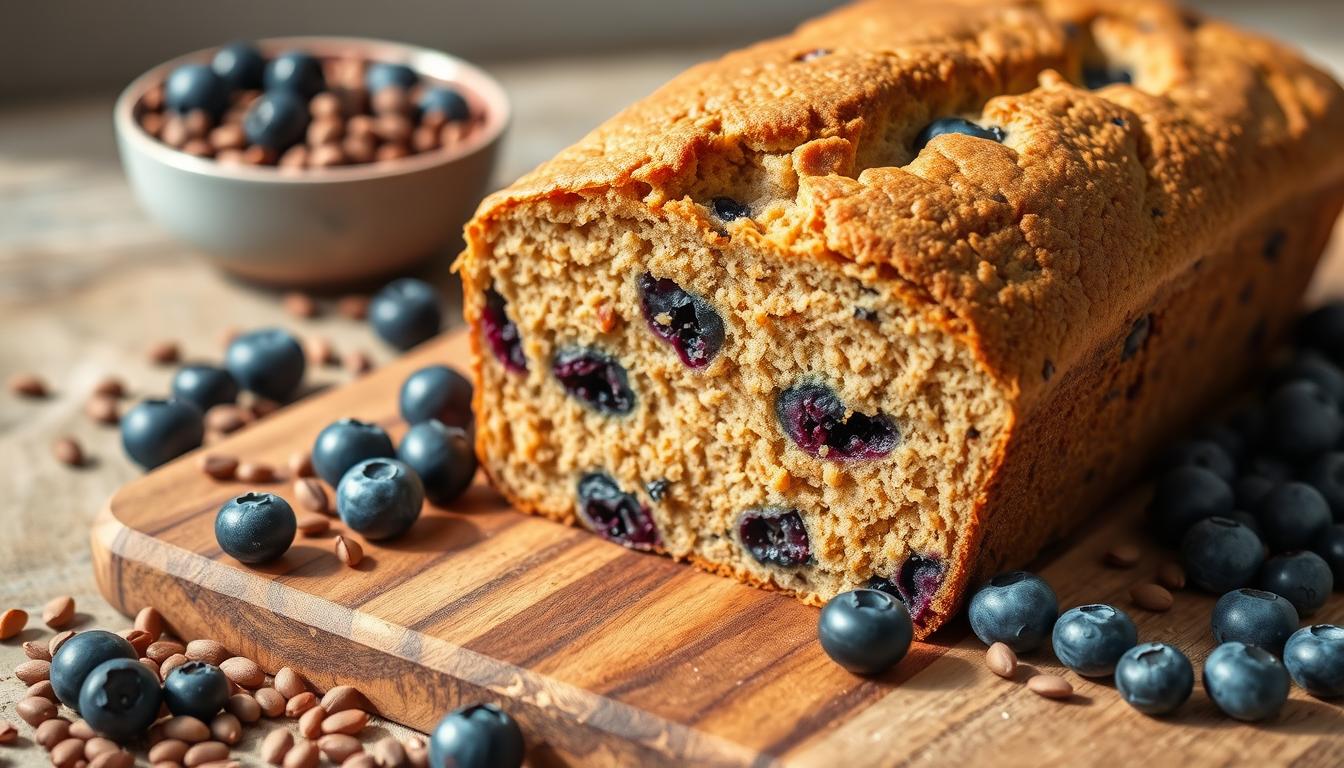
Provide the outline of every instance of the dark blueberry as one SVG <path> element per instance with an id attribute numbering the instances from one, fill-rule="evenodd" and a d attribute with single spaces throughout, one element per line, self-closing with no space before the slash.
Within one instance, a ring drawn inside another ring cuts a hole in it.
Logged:
<path id="1" fill-rule="evenodd" d="M 1253 583 L 1264 560 L 1263 544 L 1256 534 L 1244 525 L 1226 517 L 1216 516 L 1197 521 L 1186 533 L 1181 542 L 1181 561 L 1191 583 L 1208 592 L 1219 594 Z"/>
<path id="2" fill-rule="evenodd" d="M 1233 483 L 1236 479 L 1236 469 L 1235 462 L 1219 444 L 1208 440 L 1185 440 L 1172 447 L 1164 458 L 1163 464 L 1168 467 L 1187 466 L 1197 466 L 1212 472 L 1228 483 Z"/>
<path id="3" fill-rule="evenodd" d="M 1234 486 L 1235 504 L 1238 509 L 1257 509 L 1264 499 L 1283 480 L 1274 480 L 1259 475 L 1249 474 L 1238 478 Z M 1258 533 L 1259 528 L 1258 521 L 1255 527 Z"/>
<path id="4" fill-rule="evenodd" d="M 224 672 L 214 665 L 201 661 L 188 661 L 172 670 L 163 683 L 164 702 L 173 715 L 194 717 L 209 724 L 213 718 L 226 704 L 230 695 L 230 682 Z"/>
<path id="5" fill-rule="evenodd" d="M 1002 142 L 1005 135 L 1003 129 L 996 126 L 985 128 L 973 122 L 960 117 L 945 117 L 934 120 L 916 136 L 913 149 L 915 153 L 922 151 L 932 139 L 947 134 L 962 134 L 977 138 L 998 142 Z"/>
<path id="6" fill-rule="evenodd" d="M 1123 699 L 1135 709 L 1149 715 L 1162 715 L 1171 713 L 1181 706 L 1192 694 L 1194 679 L 1193 668 L 1188 658 L 1177 649 L 1164 643 L 1150 642 L 1130 648 L 1117 663 L 1114 674 L 1116 686 Z"/>
<path id="7" fill-rule="evenodd" d="M 1344 628 L 1329 624 L 1318 624 L 1300 629 L 1291 636 L 1285 645 L 1283 659 L 1286 669 L 1296 683 L 1313 696 L 1324 698 L 1344 696 Z"/>
<path id="8" fill-rule="evenodd" d="M 456 122 L 469 120 L 471 116 L 470 108 L 468 102 L 458 91 L 446 86 L 436 86 L 425 89 L 418 103 L 419 108 L 422 113 L 441 113 L 448 122 Z"/>
<path id="9" fill-rule="evenodd" d="M 1334 584 L 1338 587 L 1344 588 L 1344 525 L 1340 524 L 1331 525 L 1312 549 L 1325 560 L 1332 570 Z"/>
<path id="10" fill-rule="evenodd" d="M 379 425 L 363 422 L 355 419 L 345 418 L 332 423 L 322 430 L 315 440 L 311 454 L 314 469 L 320 477 L 334 487 L 339 484 L 346 472 L 356 464 L 372 458 L 392 458 L 397 454 L 389 435 Z"/>
<path id="11" fill-rule="evenodd" d="M 1310 381 L 1298 380 L 1277 387 L 1266 401 L 1265 442 L 1273 452 L 1291 461 L 1308 459 L 1335 446 L 1344 430 L 1344 423 L 1334 400 L 1317 385 Z"/>
<path id="12" fill-rule="evenodd" d="M 287 331 L 271 328 L 244 333 L 231 343 L 226 351 L 225 367 L 242 388 L 275 402 L 286 402 L 296 393 L 303 379 L 306 365 L 304 352 L 298 341 Z"/>
<path id="13" fill-rule="evenodd" d="M 211 67 L 230 90 L 260 90 L 263 86 L 263 79 L 266 66 L 265 58 L 254 46 L 246 42 L 234 42 L 219 49 L 212 60 Z"/>
<path id="14" fill-rule="evenodd" d="M 656 524 L 648 508 L 642 505 L 633 494 L 622 491 L 613 479 L 604 473 L 594 472 L 585 475 L 578 481 L 578 514 L 586 526 L 602 537 L 635 549 L 650 550 L 661 543 Z"/>
<path id="15" fill-rule="evenodd" d="M 303 51 L 288 51 L 277 56 L 266 65 L 263 78 L 265 91 L 270 92 L 288 92 L 300 97 L 306 102 L 326 87 L 321 63 L 317 58 Z"/>
<path id="16" fill-rule="evenodd" d="M 228 372 L 220 368 L 206 365 L 188 365 L 179 369 L 172 380 L 172 392 L 174 399 L 191 403 L 203 412 L 217 405 L 236 402 L 239 392 L 238 384 Z"/>
<path id="17" fill-rule="evenodd" d="M 280 153 L 302 140 L 309 124 L 309 115 L 307 105 L 301 97 L 287 91 L 267 92 L 254 101 L 244 115 L 243 124 L 244 134 L 249 142 Z"/>
<path id="18" fill-rule="evenodd" d="M 399 409 L 403 420 L 412 425 L 432 419 L 437 420 L 448 426 L 470 429 L 473 422 L 472 410 L 473 388 L 469 380 L 453 369 L 440 365 L 431 365 L 416 371 L 405 380 L 399 394 Z"/>
<path id="19" fill-rule="evenodd" d="M 1121 355 L 1121 360 L 1128 360 L 1138 353 L 1147 341 L 1151 328 L 1152 315 L 1145 315 L 1135 320 L 1123 344 Z"/>
<path id="20" fill-rule="evenodd" d="M 1132 74 L 1127 70 L 1102 64 L 1100 65 L 1093 64 L 1084 66 L 1082 71 L 1083 83 L 1088 89 L 1095 90 L 1114 84 L 1132 84 Z"/>
<path id="21" fill-rule="evenodd" d="M 918 625 L 923 624 L 931 606 L 933 599 L 942 585 L 946 572 L 946 565 L 937 558 L 916 553 L 908 556 L 899 568 L 895 582 L 897 593 L 906 606 L 914 623 Z"/>
<path id="22" fill-rule="evenodd" d="M 421 478 L 427 498 L 434 504 L 444 506 L 456 500 L 470 486 L 477 469 L 477 459 L 467 432 L 460 428 L 447 426 L 435 419 L 414 424 L 403 437 L 397 450 L 397 458 L 408 466 Z"/>
<path id="23" fill-rule="evenodd" d="M 805 564 L 811 556 L 808 534 L 802 518 L 798 511 L 776 508 L 758 508 L 744 511 L 739 518 L 738 531 L 741 543 L 757 561 L 764 564 L 791 567 Z"/>
<path id="24" fill-rule="evenodd" d="M 1256 446 L 1262 440 L 1264 429 L 1264 410 L 1262 404 L 1257 400 L 1241 403 L 1230 415 L 1227 420 L 1228 424 L 1242 439 L 1245 446 Z"/>
<path id="25" fill-rule="evenodd" d="M 355 465 L 342 478 L 337 488 L 336 498 L 337 512 L 347 526 L 370 540 L 385 540 L 395 538 L 407 532 L 419 517 L 425 498 L 425 489 L 420 479 L 410 467 L 398 460 L 385 458 L 372 458 Z"/>
<path id="26" fill-rule="evenodd" d="M 645 488 L 651 500 L 655 502 L 661 502 L 666 495 L 667 491 L 671 484 L 669 480 L 665 478 L 660 478 L 646 483 Z"/>
<path id="27" fill-rule="evenodd" d="M 81 690 L 90 672 L 104 662 L 115 659 L 138 660 L 139 656 L 128 641 L 116 634 L 102 630 L 88 630 L 78 632 L 61 645 L 52 659 L 49 674 L 49 680 L 58 699 L 67 706 L 78 708 Z"/>
<path id="28" fill-rule="evenodd" d="M 1302 473 L 1302 480 L 1314 487 L 1328 503 L 1335 521 L 1344 521 L 1344 452 L 1332 451 L 1321 456 Z"/>
<path id="29" fill-rule="evenodd" d="M 1273 552 L 1290 550 L 1309 549 L 1318 541 L 1332 522 L 1332 517 L 1327 500 L 1313 487 L 1301 482 L 1288 482 L 1279 485 L 1263 498 L 1256 512 L 1267 542 Z"/>
<path id="30" fill-rule="evenodd" d="M 410 67 L 403 64 L 384 62 L 372 62 L 367 66 L 365 76 L 365 87 L 371 95 L 387 87 L 397 87 L 408 90 L 415 86 L 419 81 L 419 75 Z"/>
<path id="31" fill-rule="evenodd" d="M 1323 353 L 1337 364 L 1344 364 L 1344 301 L 1336 301 L 1322 306 L 1303 316 L 1299 323 L 1297 334 L 1300 343 Z"/>
<path id="32" fill-rule="evenodd" d="M 1219 446 L 1235 465 L 1240 465 L 1248 458 L 1246 440 L 1240 432 L 1229 424 L 1210 422 L 1202 425 L 1196 429 L 1193 435 L 1194 439 L 1213 442 Z"/>
<path id="33" fill-rule="evenodd" d="M 899 435 L 893 422 L 883 414 L 869 415 L 849 410 L 830 388 L 819 384 L 797 384 L 783 391 L 776 400 L 776 415 L 785 432 L 796 445 L 809 455 L 834 460 L 880 459 L 894 449 L 899 440 Z"/>
<path id="34" fill-rule="evenodd" d="M 218 118 L 228 106 L 228 88 L 224 81 L 209 67 L 201 64 L 185 64 L 173 70 L 166 79 L 164 85 L 164 104 L 166 109 L 180 113 L 184 113 L 199 109 L 208 113 L 214 118 Z"/>
<path id="35" fill-rule="evenodd" d="M 750 216 L 750 210 L 747 205 L 728 197 L 715 197 L 711 202 L 712 211 L 718 218 L 726 222 Z"/>
<path id="36" fill-rule="evenodd" d="M 627 414 L 633 410 L 636 400 L 635 394 L 629 385 L 626 371 L 622 365 L 609 355 L 593 349 L 577 348 L 566 348 L 557 353 L 552 364 L 552 373 L 570 395 L 585 405 L 600 413 L 615 415 Z"/>
<path id="37" fill-rule="evenodd" d="M 1087 677 L 1103 677 L 1112 674 L 1120 658 L 1137 644 L 1137 629 L 1127 613 L 1108 605 L 1092 604 L 1071 609 L 1059 617 L 1053 629 L 1053 647 L 1056 657 L 1066 666 L 1078 674 Z"/>
<path id="38" fill-rule="evenodd" d="M 986 646 L 1001 641 L 1019 654 L 1035 650 L 1045 643 L 1059 614 L 1057 595 L 1041 577 L 1024 571 L 1012 571 L 993 577 L 972 596 L 967 611 L 972 630 Z"/>
<path id="39" fill-rule="evenodd" d="M 1295 381 L 1310 381 L 1324 391 L 1336 405 L 1344 403 L 1344 372 L 1322 354 L 1309 350 L 1299 350 L 1291 361 L 1273 371 L 1270 380 L 1275 386 Z"/>
<path id="40" fill-rule="evenodd" d="M 274 561 L 284 555 L 294 541 L 297 527 L 296 515 L 287 501 L 271 493 L 250 492 L 227 501 L 220 509 L 215 519 L 215 534 L 217 542 L 222 550 L 241 562 L 249 564 L 262 564 Z"/>
<path id="41" fill-rule="evenodd" d="M 829 600 L 820 613 L 818 635 L 821 646 L 831 659 L 852 673 L 864 675 L 878 674 L 897 664 L 907 653 L 913 638 L 913 623 L 906 607 L 900 600 L 885 592 L 869 589 L 859 589 L 840 594 Z"/>
<path id="42" fill-rule="evenodd" d="M 464 708 L 448 714 L 436 726 L 430 738 L 429 768 L 518 768 L 522 765 L 525 749 L 522 732 L 515 720 L 494 705 L 484 704 Z"/>
<path id="43" fill-rule="evenodd" d="M 123 446 L 128 456 L 143 468 L 151 470 L 200 446 L 204 435 L 203 413 L 190 403 L 173 400 L 147 400 L 138 404 L 121 418 L 120 427 Z"/>
<path id="44" fill-rule="evenodd" d="M 1270 456 L 1258 455 L 1251 457 L 1248 461 L 1243 474 L 1259 476 L 1274 481 L 1276 485 L 1294 478 L 1295 470 L 1293 466 L 1283 460 Z"/>
<path id="45" fill-rule="evenodd" d="M 133 741 L 144 735 L 157 716 L 161 705 L 161 692 L 158 677 L 136 659 L 116 658 L 102 662 L 88 674 L 80 690 L 78 709 L 83 720 L 101 736 L 122 743 Z"/>
<path id="46" fill-rule="evenodd" d="M 672 279 L 656 278 L 646 272 L 639 280 L 641 307 L 648 326 L 653 333 L 673 347 L 684 364 L 692 368 L 702 368 L 709 364 L 725 342 L 725 329 L 721 318 L 711 305 L 702 298 L 686 291 Z"/>
<path id="47" fill-rule="evenodd" d="M 423 281 L 411 278 L 403 278 L 390 283 L 374 295 L 369 306 L 369 319 L 376 333 L 383 339 L 399 349 L 408 349 L 438 334 L 442 325 L 439 295 L 432 286 Z"/>
<path id="48" fill-rule="evenodd" d="M 1283 664 L 1271 653 L 1261 648 L 1237 642 L 1228 642 L 1217 646 L 1204 662 L 1203 685 L 1208 695 L 1222 712 L 1238 720 L 1249 721 L 1264 720 L 1278 713 L 1286 701 L 1290 686 L 1288 674 Z"/>
<path id="49" fill-rule="evenodd" d="M 1274 653 L 1279 653 L 1287 639 L 1298 627 L 1299 619 L 1296 611 L 1290 602 L 1276 594 L 1254 589 L 1244 588 L 1231 591 L 1219 598 L 1212 613 L 1211 625 L 1214 641 L 1220 643 L 1236 641 L 1261 647 Z"/>
<path id="50" fill-rule="evenodd" d="M 488 345 L 495 356 L 507 370 L 517 373 L 525 373 L 528 368 L 519 330 L 507 313 L 507 303 L 501 295 L 492 289 L 488 289 L 485 296 L 486 302 L 481 318 L 482 331 Z"/>
<path id="51" fill-rule="evenodd" d="M 1286 599 L 1293 605 L 1299 617 L 1304 617 L 1312 614 L 1323 606 L 1334 587 L 1333 573 L 1328 563 L 1318 555 L 1309 551 L 1297 551 L 1276 555 L 1265 562 L 1261 570 L 1258 581 L 1260 589 L 1277 594 Z"/>
<path id="52" fill-rule="evenodd" d="M 1235 510 L 1227 515 L 1227 519 L 1237 522 L 1251 531 L 1261 543 L 1262 550 L 1268 550 L 1264 546 L 1264 535 L 1258 519 L 1253 514 L 1239 510 Z"/>
<path id="53" fill-rule="evenodd" d="M 1165 543 L 1174 544 L 1180 541 L 1190 526 L 1202 519 L 1213 516 L 1225 516 L 1234 509 L 1234 495 L 1229 485 L 1214 473 L 1200 467 L 1184 466 L 1167 471 L 1156 483 L 1149 507 L 1149 514 L 1154 529 Z"/>

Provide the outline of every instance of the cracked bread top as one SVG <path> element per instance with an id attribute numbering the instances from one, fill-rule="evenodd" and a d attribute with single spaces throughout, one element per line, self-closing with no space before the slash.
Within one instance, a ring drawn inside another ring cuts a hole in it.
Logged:
<path id="1" fill-rule="evenodd" d="M 486 198 L 469 228 L 467 258 L 488 253 L 490 221 L 521 204 L 636 201 L 643 211 L 698 218 L 707 237 L 747 237 L 789 256 L 848 259 L 874 277 L 895 278 L 909 297 L 970 343 L 989 372 L 1029 400 L 1091 349 L 1114 341 L 1118 360 L 1126 332 L 1160 288 L 1235 233 L 1239 225 L 1289 198 L 1344 180 L 1344 93 L 1333 80 L 1284 46 L 1154 0 L 869 0 L 808 22 L 793 33 L 694 67 L 501 192 Z M 917 136 L 934 119 L 956 115 L 1003 130 L 1002 143 L 960 134 L 939 136 L 917 151 Z M 710 203 L 721 196 L 748 204 L 751 216 L 724 223 L 714 217 Z"/>

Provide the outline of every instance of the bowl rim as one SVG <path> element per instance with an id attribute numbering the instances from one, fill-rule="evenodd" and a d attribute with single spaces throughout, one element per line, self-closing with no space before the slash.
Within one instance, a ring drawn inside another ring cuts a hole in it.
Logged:
<path id="1" fill-rule="evenodd" d="M 134 116 L 135 107 L 146 92 L 164 80 L 169 72 L 182 64 L 207 63 L 224 44 L 191 51 L 158 64 L 134 79 L 120 92 L 113 109 L 114 128 L 122 140 L 159 163 L 197 175 L 284 185 L 327 184 L 403 176 L 452 163 L 492 147 L 506 130 L 511 120 L 511 104 L 501 84 L 478 66 L 445 52 L 411 44 L 364 37 L 308 35 L 260 38 L 248 41 L 271 56 L 292 48 L 301 48 L 320 57 L 354 52 L 367 58 L 411 65 L 421 74 L 462 84 L 468 98 L 484 104 L 485 121 L 471 140 L 448 150 L 439 149 L 389 161 L 319 169 L 305 169 L 300 173 L 285 173 L 273 166 L 222 165 L 213 159 L 193 156 L 167 145 L 143 130 Z M 423 71 L 425 64 L 453 73 L 451 77 Z"/>

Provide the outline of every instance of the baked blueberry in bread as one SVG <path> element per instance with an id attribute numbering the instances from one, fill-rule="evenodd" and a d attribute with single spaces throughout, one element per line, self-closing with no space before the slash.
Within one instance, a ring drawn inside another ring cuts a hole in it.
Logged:
<path id="1" fill-rule="evenodd" d="M 1043 545 L 1100 511 L 1108 492 L 1132 477 L 1160 440 L 1197 416 L 1285 331 L 1339 210 L 1344 189 L 1344 95 L 1336 83 L 1283 46 L 1156 1 L 891 0 L 856 4 L 804 25 L 792 34 L 695 67 L 481 205 L 459 262 L 476 354 L 477 451 L 494 484 L 521 509 L 587 527 L 612 541 L 681 558 L 714 571 L 819 602 L 854 586 L 874 585 L 902 597 L 922 638 L 951 616 L 968 585 L 1032 558 Z"/>

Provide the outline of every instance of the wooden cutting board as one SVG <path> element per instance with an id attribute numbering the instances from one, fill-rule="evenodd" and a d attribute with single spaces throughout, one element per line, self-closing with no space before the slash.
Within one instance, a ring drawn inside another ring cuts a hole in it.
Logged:
<path id="1" fill-rule="evenodd" d="M 1200 689 L 1174 718 L 1148 719 L 1121 702 L 1110 681 L 1087 681 L 1067 673 L 1078 694 L 1066 703 L 1041 699 L 1024 687 L 1025 671 L 1012 683 L 992 676 L 983 665 L 983 647 L 959 621 L 914 649 L 896 669 L 877 679 L 853 677 L 828 660 L 816 642 L 817 610 L 656 556 L 628 551 L 584 532 L 514 512 L 480 480 L 452 510 L 428 508 L 407 538 L 368 547 L 359 569 L 344 568 L 333 553 L 334 535 L 300 539 L 279 563 L 249 568 L 220 553 L 213 535 L 213 516 L 222 503 L 249 486 L 212 481 L 197 469 L 195 453 L 140 478 L 113 496 L 91 535 L 96 574 L 105 597 L 128 615 L 152 603 L 182 637 L 214 637 L 270 670 L 292 665 L 321 687 L 353 683 L 391 720 L 427 731 L 451 708 L 486 700 L 498 702 L 520 720 L 527 735 L 531 765 L 879 765 L 1344 764 L 1344 715 L 1338 705 L 1312 699 L 1297 689 L 1277 722 L 1241 725 L 1220 716 Z M 1129 587 L 1151 579 L 1164 554 L 1148 547 L 1137 522 L 1144 495 L 1138 492 L 1037 565 L 1066 607 L 1099 600 L 1126 607 L 1139 625 L 1141 639 L 1174 642 L 1199 664 L 1209 649 L 1210 596 L 1179 592 L 1175 609 L 1160 615 L 1130 606 Z M 308 449 L 320 428 L 342 416 L 378 422 L 399 439 L 396 393 L 409 372 L 435 361 L 466 368 L 468 344 L 461 333 L 437 340 L 353 384 L 309 398 L 207 449 L 282 466 L 291 452 Z M 1103 566 L 1103 552 L 1122 541 L 1145 544 L 1140 565 L 1124 571 Z M 1344 598 L 1337 594 L 1315 621 L 1344 621 Z M 1047 650 L 1023 660 L 1036 670 L 1061 671 Z M 290 497 L 288 481 L 264 487 Z"/>

